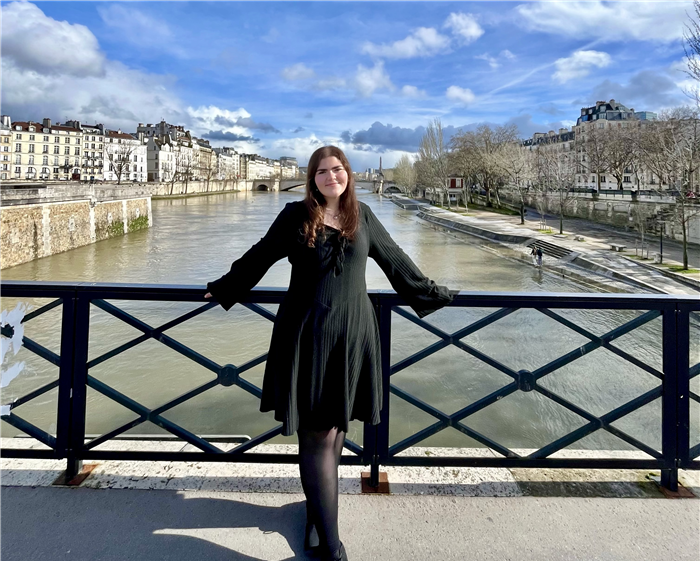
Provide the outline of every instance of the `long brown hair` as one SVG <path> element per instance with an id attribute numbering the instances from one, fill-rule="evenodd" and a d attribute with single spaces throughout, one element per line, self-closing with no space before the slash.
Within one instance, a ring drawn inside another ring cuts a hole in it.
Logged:
<path id="1" fill-rule="evenodd" d="M 340 225 L 341 235 L 349 240 L 353 240 L 359 224 L 359 204 L 356 196 L 354 180 L 350 164 L 343 151 L 334 146 L 324 146 L 313 153 L 309 161 L 307 170 L 306 191 L 304 202 L 307 208 L 309 217 L 303 225 L 302 231 L 306 244 L 310 247 L 314 247 L 318 233 L 322 231 L 324 222 L 324 211 L 327 203 L 325 198 L 316 185 L 315 177 L 321 161 L 325 158 L 336 157 L 341 163 L 347 173 L 347 185 L 339 200 Z"/>

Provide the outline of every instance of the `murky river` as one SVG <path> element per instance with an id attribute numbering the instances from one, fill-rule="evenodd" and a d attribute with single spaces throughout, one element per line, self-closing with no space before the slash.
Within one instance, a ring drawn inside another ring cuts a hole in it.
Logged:
<path id="1" fill-rule="evenodd" d="M 154 227 L 5 270 L 4 280 L 83 281 L 202 285 L 227 271 L 231 262 L 260 238 L 286 202 L 301 199 L 301 193 L 245 193 L 153 202 Z M 452 288 L 474 291 L 555 292 L 592 292 L 588 287 L 495 255 L 476 239 L 436 230 L 384 199 L 363 191 L 359 197 L 370 205 L 394 238 L 429 277 Z M 91 369 L 89 374 L 151 409 L 214 378 L 211 372 L 151 339 Z M 391 377 L 394 385 L 449 414 L 511 382 L 508 377 L 452 345 Z M 541 385 L 599 416 L 659 385 L 659 380 L 605 349 L 599 349 L 542 378 Z M 516 370 L 533 370 L 589 341 L 535 310 L 520 310 L 463 339 L 468 344 Z M 516 392 L 463 421 L 466 425 L 508 447 L 537 448 L 588 422 L 536 392 Z M 171 337 L 221 364 L 241 364 L 268 351 L 271 322 L 237 304 L 228 314 L 218 307 L 167 332 Z M 270 413 L 258 413 L 259 400 L 238 387 L 216 387 L 166 412 L 163 416 L 202 435 L 259 434 L 277 425 Z M 17 354 L 7 353 L 4 369 L 23 363 L 21 371 L 2 392 L 3 405 L 56 378 L 59 369 L 22 348 Z M 91 319 L 89 359 L 95 358 L 142 333 L 93 306 Z M 660 371 L 661 367 L 661 322 L 659 318 L 615 341 L 615 345 Z M 133 413 L 89 388 L 87 434 L 103 434 L 137 417 Z M 660 399 L 616 422 L 615 426 L 652 447 L 660 449 Z M 392 325 L 392 364 L 414 353 L 439 339 L 395 314 Z M 435 422 L 434 418 L 392 394 L 391 401 L 391 443 L 397 442 Z M 154 327 L 195 308 L 195 303 L 112 302 Z M 637 316 L 640 312 L 563 311 L 559 313 L 599 335 Z M 56 430 L 56 389 L 14 410 L 16 414 L 52 433 Z M 24 335 L 59 353 L 60 307 L 27 323 Z M 429 315 L 428 321 L 451 333 L 494 310 L 451 308 Z M 612 435 L 600 431 L 574 444 L 572 448 L 628 449 L 628 445 Z M 424 446 L 481 446 L 452 428 L 426 439 Z M 274 265 L 258 286 L 286 287 L 292 268 L 286 260 Z M 389 282 L 372 260 L 367 269 L 368 288 L 390 288 Z M 264 364 L 244 373 L 243 377 L 261 387 Z M 362 424 L 354 421 L 348 438 L 362 443 Z M 153 435 L 161 430 L 146 422 L 133 431 Z M 692 362 L 700 360 L 698 337 L 693 337 Z M 698 441 L 698 417 L 694 409 L 693 440 Z M 18 302 L 5 298 L 2 310 L 12 310 Z M 2 422 L 3 437 L 17 431 Z M 50 300 L 25 301 L 33 309 Z M 277 438 L 278 442 L 294 442 L 294 438 Z"/>

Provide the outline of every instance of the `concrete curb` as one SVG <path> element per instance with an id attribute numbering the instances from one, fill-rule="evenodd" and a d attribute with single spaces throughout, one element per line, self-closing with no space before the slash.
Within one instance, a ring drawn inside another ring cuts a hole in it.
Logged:
<path id="1" fill-rule="evenodd" d="M 652 265 L 634 260 L 627 256 L 623 255 L 620 256 L 636 264 L 659 273 L 678 282 L 697 289 L 700 289 L 700 281 L 690 278 L 688 278 L 683 275 L 655 267 Z"/>

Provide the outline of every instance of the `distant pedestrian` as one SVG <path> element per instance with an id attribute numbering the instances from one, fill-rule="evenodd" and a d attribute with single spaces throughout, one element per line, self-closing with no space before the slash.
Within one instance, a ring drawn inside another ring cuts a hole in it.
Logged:
<path id="1" fill-rule="evenodd" d="M 532 264 L 535 266 L 537 266 L 537 248 L 534 244 L 533 246 L 530 254 L 532 260 Z"/>
<path id="2" fill-rule="evenodd" d="M 536 254 L 536 258 L 537 266 L 540 267 L 542 266 L 543 256 L 543 252 L 541 248 L 537 248 Z"/>

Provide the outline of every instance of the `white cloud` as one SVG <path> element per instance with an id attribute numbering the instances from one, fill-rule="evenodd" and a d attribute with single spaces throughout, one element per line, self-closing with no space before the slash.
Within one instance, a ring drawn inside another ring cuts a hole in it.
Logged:
<path id="1" fill-rule="evenodd" d="M 470 89 L 466 88 L 462 88 L 458 86 L 453 85 L 448 88 L 446 92 L 446 97 L 451 100 L 460 103 L 464 105 L 470 105 L 475 101 L 476 97 Z"/>
<path id="2" fill-rule="evenodd" d="M 427 93 L 423 90 L 418 89 L 416 86 L 408 85 L 404 85 L 401 90 L 401 95 L 408 98 L 412 98 L 419 99 L 427 97 Z"/>
<path id="3" fill-rule="evenodd" d="M 508 50 L 504 50 L 497 56 L 492 56 L 487 53 L 482 54 L 474 57 L 476 59 L 484 60 L 489 63 L 489 66 L 493 69 L 499 68 L 502 64 L 503 59 L 512 60 L 516 58 L 514 54 Z"/>
<path id="4" fill-rule="evenodd" d="M 282 76 L 285 80 L 290 81 L 304 80 L 313 78 L 315 76 L 315 72 L 302 63 L 298 63 L 291 66 L 284 68 L 282 72 Z"/>
<path id="5" fill-rule="evenodd" d="M 432 28 L 421 27 L 417 29 L 410 35 L 404 39 L 395 42 L 391 44 L 376 45 L 370 42 L 365 43 L 362 47 L 362 52 L 374 56 L 395 59 L 404 59 L 418 57 L 430 57 L 445 51 L 449 48 L 450 42 L 449 38 L 439 33 L 436 29 Z"/>
<path id="6" fill-rule="evenodd" d="M 394 86 L 384 68 L 383 62 L 378 62 L 371 68 L 367 68 L 362 65 L 358 65 L 358 70 L 354 78 L 353 86 L 359 97 L 369 97 L 373 94 L 375 90 L 382 89 L 394 90 Z"/>
<path id="7" fill-rule="evenodd" d="M 443 27 L 451 29 L 452 33 L 460 39 L 463 44 L 467 44 L 473 42 L 483 35 L 484 31 L 476 20 L 475 16 L 469 13 L 451 13 L 445 22 Z"/>
<path id="8" fill-rule="evenodd" d="M 580 50 L 575 52 L 569 57 L 558 59 L 555 63 L 557 70 L 552 76 L 554 80 L 560 83 L 564 83 L 574 79 L 585 77 L 590 73 L 592 67 L 596 67 L 600 68 L 608 66 L 611 62 L 611 58 L 607 53 L 593 50 Z"/>
<path id="9" fill-rule="evenodd" d="M 37 6 L 24 2 L 13 2 L 2 7 L 2 62 L 11 61 L 12 66 L 23 71 L 54 75 L 60 74 L 81 77 L 103 76 L 105 71 L 105 58 L 93 33 L 86 26 L 55 20 L 46 16 Z"/>
<path id="10" fill-rule="evenodd" d="M 477 59 L 484 60 L 489 63 L 489 65 L 492 69 L 496 69 L 501 66 L 501 64 L 496 57 L 494 57 L 487 54 L 489 53 L 485 53 L 481 55 L 477 55 L 473 58 Z"/>
<path id="11" fill-rule="evenodd" d="M 561 35 L 579 40 L 596 39 L 607 41 L 622 41 L 635 40 L 668 43 L 681 39 L 686 19 L 686 11 L 692 12 L 692 2 L 605 2 L 599 1 L 549 2 L 534 2 L 520 5 L 515 8 L 516 15 L 515 20 L 527 29 Z"/>

